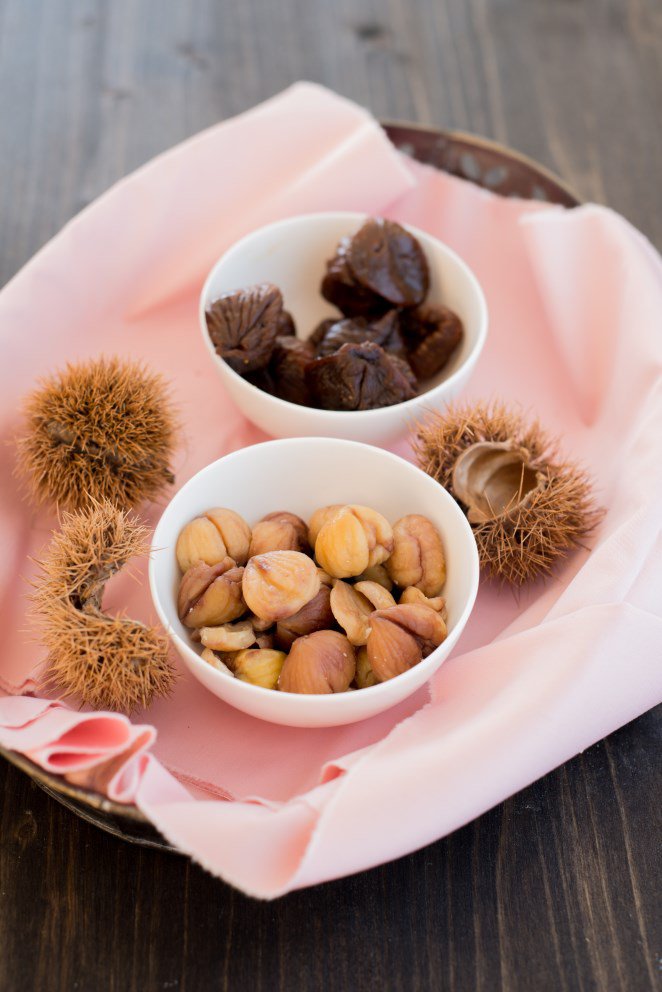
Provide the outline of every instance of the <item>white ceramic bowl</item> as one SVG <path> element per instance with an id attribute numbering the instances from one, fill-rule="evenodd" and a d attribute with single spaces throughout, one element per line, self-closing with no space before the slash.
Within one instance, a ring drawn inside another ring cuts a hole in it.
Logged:
<path id="1" fill-rule="evenodd" d="M 321 727 L 350 723 L 372 716 L 400 702 L 428 681 L 451 651 L 470 616 L 478 586 L 478 555 L 471 528 L 455 501 L 439 484 L 416 467 L 389 452 L 358 443 L 324 438 L 304 438 L 268 442 L 236 451 L 207 466 L 186 483 L 167 506 L 154 533 L 149 573 L 151 593 L 158 615 L 189 672 L 219 698 L 247 713 L 270 722 L 295 726 Z M 216 505 L 236 509 L 251 525 L 270 511 L 289 510 L 308 519 L 319 506 L 348 502 L 372 506 L 393 522 L 409 512 L 428 516 L 443 534 L 448 576 L 443 594 L 447 601 L 449 635 L 443 644 L 411 670 L 389 681 L 363 690 L 333 695 L 297 695 L 253 686 L 216 670 L 200 658 L 200 650 L 177 617 L 176 600 L 180 577 L 175 555 L 176 539 L 182 527 L 198 514 Z"/>
<path id="2" fill-rule="evenodd" d="M 260 282 L 272 282 L 282 290 L 285 307 L 293 314 L 299 338 L 306 338 L 323 318 L 343 316 L 321 296 L 320 289 L 326 261 L 332 256 L 341 237 L 356 232 L 365 219 L 365 215 L 347 212 L 304 215 L 280 221 L 254 231 L 236 243 L 219 259 L 205 282 L 199 303 L 199 318 L 203 339 L 227 391 L 246 417 L 272 436 L 285 437 L 318 435 L 378 443 L 403 435 L 411 421 L 417 419 L 427 408 L 439 406 L 455 397 L 465 385 L 478 359 L 486 338 L 488 319 L 486 302 L 478 280 L 463 260 L 437 239 L 413 227 L 408 228 L 419 240 L 427 257 L 431 277 L 428 303 L 445 303 L 462 318 L 465 333 L 462 344 L 445 367 L 419 396 L 394 406 L 365 411 L 328 411 L 299 406 L 272 396 L 246 381 L 216 354 L 207 331 L 205 312 L 209 305 L 221 295 Z"/>

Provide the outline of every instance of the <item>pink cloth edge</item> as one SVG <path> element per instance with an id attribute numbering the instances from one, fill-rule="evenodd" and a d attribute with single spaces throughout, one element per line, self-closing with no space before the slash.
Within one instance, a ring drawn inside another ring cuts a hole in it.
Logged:
<path id="1" fill-rule="evenodd" d="M 314 853 L 319 842 L 321 812 L 325 812 L 328 816 L 332 811 L 335 804 L 340 802 L 339 795 L 341 795 L 344 787 L 348 787 L 347 784 L 352 776 L 356 773 L 356 770 L 361 768 L 372 756 L 374 750 L 379 748 L 388 738 L 384 738 L 384 740 L 368 749 L 368 753 L 360 757 L 356 763 L 351 766 L 349 770 L 340 769 L 340 773 L 338 777 L 331 780 L 313 791 L 315 797 L 313 802 L 311 802 L 311 808 L 317 811 L 314 817 L 307 815 L 302 817 L 302 821 L 305 820 L 307 827 L 302 829 L 308 829 L 308 842 L 302 852 L 299 852 L 301 855 L 298 866 L 289 879 L 289 881 L 284 881 L 280 889 L 272 889 L 268 891 L 260 891 L 259 885 L 252 894 L 261 895 L 271 895 L 280 894 L 292 887 L 296 887 L 300 885 L 314 884 L 315 879 L 312 869 L 308 868 L 307 861 L 313 859 Z M 144 805 L 144 811 L 151 810 L 150 814 L 156 823 L 161 819 L 162 823 L 162 832 L 172 831 L 172 827 L 164 821 L 158 803 L 155 804 L 149 797 L 142 797 L 142 802 L 141 809 Z M 138 795 L 139 806 L 140 804 L 140 787 L 145 778 L 148 778 L 158 764 L 153 757 L 149 757 L 143 764 L 141 768 L 141 776 L 136 782 L 136 791 Z M 553 216 L 553 222 L 562 222 L 566 215 L 554 213 L 550 213 L 540 217 L 537 215 L 523 219 L 522 224 L 535 224 L 539 222 L 544 223 Z M 408 724 L 422 713 L 428 710 L 429 703 L 423 710 L 399 724 L 392 733 L 396 733 L 402 727 Z M 69 224 L 74 224 L 89 210 L 93 208 L 96 204 L 92 204 Z M 605 208 L 593 207 L 580 208 L 590 212 L 597 211 L 599 215 Z M 297 807 L 302 801 L 307 804 L 310 800 L 305 796 L 292 801 Z M 180 145 L 175 151 L 179 150 L 190 143 L 195 141 L 202 136 L 199 135 Z M 33 258 L 33 262 L 37 260 L 52 244 L 52 242 Z M 232 882 L 242 888 L 248 887 L 239 879 Z M 187 801 L 181 793 L 177 793 L 177 802 L 183 802 Z M 294 853 L 290 851 L 288 864 L 292 867 Z M 181 842 L 178 846 L 186 850 L 186 840 L 181 838 Z M 145 165 L 138 172 L 147 169 L 153 164 L 155 160 Z M 129 182 L 135 177 L 135 173 L 126 179 L 121 181 L 121 183 Z M 328 801 L 320 802 L 320 796 L 332 797 Z M 211 869 L 224 876 L 228 877 L 216 867 Z M 639 714 L 635 713 L 625 719 L 623 723 Z M 190 853 L 199 860 L 201 860 L 193 849 Z M 595 741 L 590 740 L 582 746 L 584 747 L 588 746 Z M 653 254 L 650 256 L 653 261 L 657 262 L 657 258 Z M 638 232 L 634 232 L 640 239 L 645 240 Z M 629 233 L 633 233 L 633 229 L 626 225 L 628 229 Z M 114 186 L 108 193 L 103 196 L 108 196 L 114 189 Z M 652 251 L 646 241 L 647 251 Z M 306 874 L 307 870 L 311 872 L 308 876 Z M 349 870 L 361 870 L 357 868 Z M 233 881 L 232 877 L 227 879 Z M 623 220 L 622 224 L 627 224 Z M 615 726 L 610 729 L 616 729 Z M 171 153 L 163 153 L 167 155 Z M 621 222 L 620 218 L 617 219 Z"/>

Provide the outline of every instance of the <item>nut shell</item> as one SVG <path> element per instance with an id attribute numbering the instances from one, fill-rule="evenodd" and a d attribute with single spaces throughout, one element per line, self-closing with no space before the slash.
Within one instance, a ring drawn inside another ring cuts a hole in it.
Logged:
<path id="1" fill-rule="evenodd" d="M 244 571 L 243 582 L 243 593 L 246 603 L 251 611 L 262 620 L 275 622 L 290 617 L 296 613 L 318 593 L 320 588 L 320 578 L 315 564 L 311 558 L 298 551 L 273 551 L 250 558 Z"/>
<path id="2" fill-rule="evenodd" d="M 394 543 L 392 553 L 386 565 L 389 575 L 394 582 L 401 587 L 415 586 L 429 597 L 437 597 L 444 585 L 446 577 L 445 557 L 441 537 L 437 529 L 427 517 L 416 514 L 412 514 L 403 517 L 394 524 L 393 531 Z"/>
<path id="3" fill-rule="evenodd" d="M 353 647 L 345 636 L 335 631 L 323 630 L 299 638 L 295 641 L 284 663 L 279 680 L 280 691 L 303 694 L 328 694 L 347 691 L 354 677 L 356 668 L 356 655 Z"/>

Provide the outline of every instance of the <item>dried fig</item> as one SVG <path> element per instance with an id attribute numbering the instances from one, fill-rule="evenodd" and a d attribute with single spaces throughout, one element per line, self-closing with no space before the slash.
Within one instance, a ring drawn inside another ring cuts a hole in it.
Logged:
<path id="1" fill-rule="evenodd" d="M 316 348 L 324 339 L 329 329 L 337 322 L 337 318 L 333 317 L 324 319 L 316 326 L 307 339 L 308 342 Z"/>
<path id="2" fill-rule="evenodd" d="M 265 367 L 270 360 L 279 327 L 282 311 L 282 295 L 277 287 L 267 282 L 223 295 L 212 303 L 206 314 L 208 331 L 216 352 L 239 374 L 249 373 Z"/>
<path id="3" fill-rule="evenodd" d="M 385 407 L 410 399 L 416 395 L 416 390 L 395 357 L 389 355 L 378 345 L 371 343 L 364 343 L 356 345 L 345 344 L 334 354 L 311 362 L 306 369 L 306 380 L 313 396 L 321 408 L 336 410 L 364 410 Z"/>
<path id="4" fill-rule="evenodd" d="M 343 237 L 338 245 L 335 254 L 326 264 L 327 270 L 321 285 L 322 296 L 337 307 L 343 313 L 348 316 L 379 316 L 390 306 L 377 294 L 357 281 L 348 266 L 347 257 L 351 242 L 351 237 Z"/>
<path id="5" fill-rule="evenodd" d="M 429 272 L 426 258 L 418 240 L 407 230 L 395 222 L 378 218 L 369 218 L 350 240 L 346 250 L 346 262 L 352 276 L 361 287 L 371 291 L 396 306 L 415 306 L 423 302 L 429 287 Z"/>
<path id="6" fill-rule="evenodd" d="M 402 311 L 400 318 L 400 329 L 407 351 L 407 360 L 418 377 L 422 379 L 430 378 L 439 372 L 447 363 L 463 337 L 463 324 L 459 317 L 451 310 L 443 306 L 434 306 L 429 305 Z"/>
<path id="7" fill-rule="evenodd" d="M 317 357 L 324 357 L 332 354 L 345 344 L 360 344 L 364 342 L 371 342 L 379 345 L 386 351 L 404 358 L 406 354 L 403 342 L 399 332 L 399 323 L 397 311 L 391 310 L 378 320 L 370 322 L 364 318 L 359 317 L 342 319 L 331 325 L 318 345 L 316 353 Z"/>
<path id="8" fill-rule="evenodd" d="M 277 336 L 296 336 L 296 330 L 293 318 L 290 312 L 284 309 L 283 309 L 278 319 L 278 325 Z"/>
<path id="9" fill-rule="evenodd" d="M 282 399 L 300 405 L 311 405 L 311 398 L 305 375 L 306 366 L 315 358 L 315 347 L 307 341 L 302 341 L 294 337 L 278 337 L 275 342 L 269 368 L 272 380 L 272 393 Z"/>

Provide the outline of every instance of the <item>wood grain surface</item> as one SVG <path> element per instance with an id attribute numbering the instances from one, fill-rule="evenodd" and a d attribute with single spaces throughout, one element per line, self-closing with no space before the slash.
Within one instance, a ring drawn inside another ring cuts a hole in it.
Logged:
<path id="1" fill-rule="evenodd" d="M 659 989 L 662 976 L 662 928 L 660 924 L 660 712 L 648 714 L 450 837 L 391 865 L 268 903 L 251 902 L 180 857 L 132 847 L 77 819 L 7 764 L 0 765 L 0 992 L 199 990 L 453 990 L 561 992 Z M 367 105 L 378 115 L 474 131 L 510 144 L 561 174 L 584 197 L 610 204 L 662 245 L 660 178 L 662 174 L 662 4 L 657 0 L 110 0 L 0 0 L 0 277 L 3 283 L 68 219 L 117 179 L 172 144 L 269 96 L 299 78 L 315 79 Z"/>

